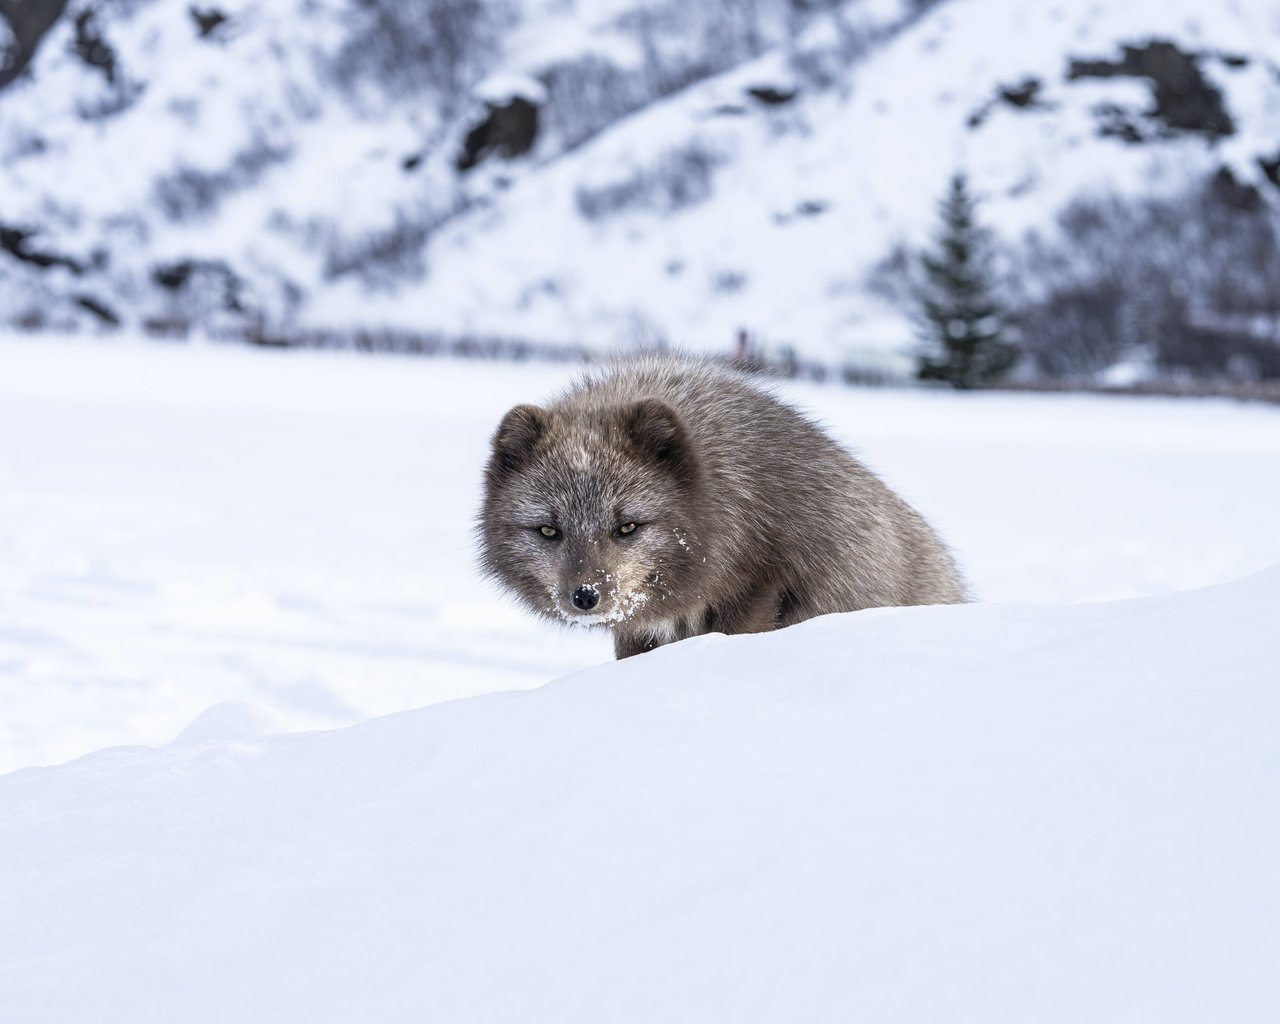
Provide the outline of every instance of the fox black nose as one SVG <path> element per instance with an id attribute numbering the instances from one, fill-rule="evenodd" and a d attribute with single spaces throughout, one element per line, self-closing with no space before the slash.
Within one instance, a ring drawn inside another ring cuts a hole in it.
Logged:
<path id="1" fill-rule="evenodd" d="M 572 601 L 575 607 L 581 610 L 588 611 L 594 608 L 599 602 L 599 594 L 595 587 L 588 585 L 581 585 L 574 590 L 571 596 Z"/>

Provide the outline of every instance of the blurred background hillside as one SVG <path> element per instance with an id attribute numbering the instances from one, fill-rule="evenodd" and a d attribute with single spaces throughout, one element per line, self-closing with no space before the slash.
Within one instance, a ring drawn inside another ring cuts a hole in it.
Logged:
<path id="1" fill-rule="evenodd" d="M 983 281 L 1004 338 L 1021 352 L 1010 379 L 1027 384 L 1192 381 L 1251 386 L 1280 377 L 1280 9 L 1270 0 L 1099 0 L 699 0 L 0 0 L 0 324 L 27 330 L 138 331 L 162 337 L 223 336 L 258 341 L 526 355 L 569 354 L 669 345 L 871 378 L 909 378 L 916 371 L 929 273 L 922 258 L 947 230 L 937 208 L 956 174 L 966 181 L 984 247 Z"/>

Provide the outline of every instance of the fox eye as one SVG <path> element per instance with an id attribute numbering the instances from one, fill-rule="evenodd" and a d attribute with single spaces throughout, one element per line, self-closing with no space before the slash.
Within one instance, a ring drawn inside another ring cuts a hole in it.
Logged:
<path id="1" fill-rule="evenodd" d="M 637 528 L 637 524 L 634 522 L 629 522 L 621 525 L 617 528 L 616 532 L 618 535 L 625 536 L 634 532 Z"/>
<path id="2" fill-rule="evenodd" d="M 547 538 L 555 538 L 559 536 L 559 531 L 554 527 L 548 525 L 544 525 L 539 528 L 541 535 Z"/>

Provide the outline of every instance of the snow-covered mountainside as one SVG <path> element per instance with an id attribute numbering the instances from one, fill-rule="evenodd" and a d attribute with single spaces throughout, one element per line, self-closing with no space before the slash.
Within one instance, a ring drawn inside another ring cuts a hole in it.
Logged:
<path id="1" fill-rule="evenodd" d="M 1274 1018 L 1280 943 L 1279 701 L 1273 644 L 1280 576 L 1275 569 L 1227 586 L 1139 601 L 1066 608 L 997 605 L 881 610 L 818 619 L 773 635 L 703 637 L 522 693 L 469 699 L 326 733 L 260 739 L 192 736 L 163 748 L 106 750 L 56 769 L 33 769 L 0 778 L 0 998 L 7 1019 L 55 1024 L 118 1021 L 823 1021 L 1260 1021 Z"/>
<path id="2" fill-rule="evenodd" d="M 1268 246 L 1228 262 L 1261 279 L 1238 295 L 1174 288 L 1192 307 L 1171 317 L 1180 332 L 1232 328 L 1238 350 L 1217 359 L 1224 373 L 1269 372 L 1280 315 L 1274 307 L 1275 212 L 1280 203 L 1280 18 L 1269 0 L 1107 0 L 1089 5 L 1028 0 L 851 0 L 843 5 L 609 0 L 418 0 L 237 0 L 193 7 L 154 0 L 70 3 L 22 75 L 0 92 L 0 308 L 9 322 L 121 321 L 163 331 L 233 323 L 271 334 L 310 328 L 377 327 L 612 347 L 660 340 L 725 351 L 740 328 L 763 344 L 834 362 L 872 363 L 911 344 L 900 256 L 927 240 L 947 176 L 966 169 L 1013 266 L 1023 266 L 1026 232 L 1037 231 L 1042 265 L 1059 269 L 1066 256 L 1043 255 L 1064 232 L 1070 254 L 1092 221 L 1072 203 L 1129 198 L 1177 201 L 1212 183 L 1222 202 L 1268 220 Z M 1024 299 L 1049 302 L 1036 324 L 1055 324 L 1075 314 L 1052 304 L 1093 285 L 1069 278 L 1046 298 L 1042 281 L 1023 282 Z M 1100 355 L 1044 363 L 1050 370 L 1099 369 L 1133 354 L 1119 342 Z M 1180 242 L 1203 254 L 1240 232 L 1194 227 Z"/>

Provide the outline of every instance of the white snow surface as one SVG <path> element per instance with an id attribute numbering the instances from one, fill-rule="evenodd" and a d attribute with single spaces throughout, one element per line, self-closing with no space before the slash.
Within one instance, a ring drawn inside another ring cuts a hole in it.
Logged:
<path id="1" fill-rule="evenodd" d="M 470 527 L 488 435 L 509 404 L 549 396 L 573 370 L 290 351 L 0 338 L 0 760 L 0 858 L 0 1019 L 26 1022 L 667 1021 L 1263 1021 L 1280 1010 L 1280 745 L 1280 684 L 1273 643 L 1280 606 L 1280 410 L 1219 402 L 974 394 L 786 386 L 782 393 L 824 420 L 936 523 L 989 603 L 830 615 L 771 635 L 700 637 L 614 664 L 604 635 L 536 623 L 476 578 Z"/>
<path id="2" fill-rule="evenodd" d="M 517 366 L 201 345 L 10 339 L 0 344 L 0 771 L 63 761 L 106 746 L 211 738 L 255 738 L 265 732 L 342 726 L 375 716 L 484 692 L 528 688 L 612 657 L 607 634 L 536 621 L 478 576 L 472 527 L 489 435 L 510 405 L 548 398 L 577 372 L 573 366 Z M 1223 582 L 1280 562 L 1280 409 L 1224 402 L 947 393 L 790 385 L 782 393 L 817 416 L 920 509 L 952 544 L 980 599 L 1002 602 L 1067 603 L 1153 595 Z"/>
<path id="3" fill-rule="evenodd" d="M 1182 1022 L 1271 1020 L 1280 1008 L 1280 815 L 1280 695 L 1272 641 L 1280 599 L 1280 569 L 1226 586 L 1136 601 L 1071 607 L 988 605 L 880 610 L 821 618 L 775 634 L 703 637 L 571 676 L 539 690 L 467 699 L 320 734 L 100 752 L 59 768 L 25 770 L 0 779 L 0 1003 L 9 1021 L 733 1021 Z"/>

